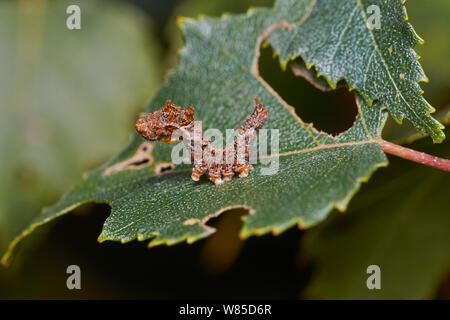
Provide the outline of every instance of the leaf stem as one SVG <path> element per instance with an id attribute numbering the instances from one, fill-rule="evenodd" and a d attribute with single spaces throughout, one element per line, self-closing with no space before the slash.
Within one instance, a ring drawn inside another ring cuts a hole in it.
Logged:
<path id="1" fill-rule="evenodd" d="M 412 161 L 431 167 L 448 172 L 450 172 L 450 160 L 441 158 L 401 146 L 384 140 L 380 140 L 379 144 L 384 151 L 385 152 L 399 157 L 405 159 Z"/>

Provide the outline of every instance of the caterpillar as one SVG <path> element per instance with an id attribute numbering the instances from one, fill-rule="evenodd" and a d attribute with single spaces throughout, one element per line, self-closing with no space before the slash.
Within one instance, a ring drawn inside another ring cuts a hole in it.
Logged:
<path id="1" fill-rule="evenodd" d="M 223 148 L 217 147 L 212 144 L 210 140 L 204 139 L 202 129 L 195 125 L 194 108 L 190 107 L 186 109 L 175 105 L 171 100 L 167 100 L 164 107 L 152 113 L 145 115 L 137 120 L 135 127 L 138 133 L 145 139 L 152 141 L 158 141 L 171 143 L 182 140 L 187 149 L 190 153 L 193 166 L 191 178 L 195 181 L 198 181 L 202 175 L 206 174 L 215 185 L 220 185 L 226 181 L 230 181 L 236 173 L 242 178 L 247 177 L 253 168 L 249 162 L 252 146 L 259 130 L 261 129 L 268 118 L 268 110 L 260 103 L 259 99 L 255 97 L 255 108 L 252 114 L 245 119 L 243 126 L 238 126 L 237 134 L 233 142 L 228 144 Z"/>

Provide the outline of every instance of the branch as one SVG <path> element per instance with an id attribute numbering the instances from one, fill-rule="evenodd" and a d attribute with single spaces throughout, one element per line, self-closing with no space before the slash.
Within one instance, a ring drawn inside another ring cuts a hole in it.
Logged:
<path id="1" fill-rule="evenodd" d="M 380 140 L 379 144 L 384 151 L 385 152 L 399 157 L 405 159 L 412 161 L 431 167 L 445 171 L 450 173 L 450 160 L 437 157 L 421 152 L 412 149 L 406 148 L 390 142 L 384 140 Z"/>

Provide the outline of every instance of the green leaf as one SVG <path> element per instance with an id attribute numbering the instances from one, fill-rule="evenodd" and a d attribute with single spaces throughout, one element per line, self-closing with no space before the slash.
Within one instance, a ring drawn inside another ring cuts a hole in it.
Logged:
<path id="1" fill-rule="evenodd" d="M 385 129 L 383 133 L 384 138 L 388 140 L 393 141 L 397 144 L 408 144 L 412 143 L 417 140 L 421 139 L 427 136 L 427 135 L 421 133 L 416 131 L 412 126 L 404 125 L 400 127 L 398 126 L 388 126 L 389 122 L 387 122 Z M 439 120 L 442 124 L 449 125 L 450 123 L 450 106 L 441 109 L 435 114 L 435 118 Z M 385 130 L 389 128 L 391 130 Z"/>
<path id="2" fill-rule="evenodd" d="M 11 248 L 34 228 L 55 218 L 86 202 L 106 202 L 112 206 L 111 216 L 106 220 L 99 240 L 117 240 L 122 242 L 151 239 L 150 245 L 172 244 L 185 240 L 191 242 L 209 235 L 215 230 L 205 225 L 208 220 L 229 208 L 243 207 L 249 210 L 241 233 L 243 237 L 270 232 L 279 233 L 296 224 L 306 228 L 321 222 L 333 207 L 344 210 L 352 196 L 376 168 L 387 164 L 386 158 L 377 142 L 386 117 L 381 104 L 376 101 L 371 108 L 358 96 L 359 115 L 352 128 L 335 138 L 316 130 L 296 116 L 292 108 L 279 97 L 258 74 L 258 59 L 260 46 L 273 31 L 286 26 L 283 21 L 302 23 L 310 17 L 314 2 L 306 1 L 279 1 L 273 9 L 253 9 L 245 15 L 226 15 L 219 19 L 203 18 L 199 20 L 183 19 L 179 20 L 187 43 L 180 54 L 180 66 L 170 74 L 166 83 L 151 102 L 149 111 L 159 109 L 167 98 L 184 107 L 195 106 L 197 119 L 202 120 L 204 128 L 216 128 L 224 132 L 242 122 L 253 109 L 252 100 L 256 95 L 269 110 L 269 119 L 265 125 L 265 129 L 278 129 L 280 134 L 279 149 L 279 171 L 273 176 L 260 175 L 261 163 L 255 166 L 256 170 L 246 179 L 237 178 L 217 188 L 208 181 L 195 182 L 190 179 L 190 166 L 180 165 L 160 175 L 159 166 L 171 161 L 171 146 L 155 144 L 147 158 L 149 166 L 131 165 L 130 170 L 110 171 L 122 166 L 127 159 L 142 159 L 142 139 L 135 134 L 132 142 L 117 158 L 85 176 L 83 182 L 62 198 L 59 203 L 47 209 L 12 243 Z M 435 137 L 440 136 L 433 130 Z"/>
<path id="3" fill-rule="evenodd" d="M 286 66 L 288 61 L 301 56 L 308 67 L 315 66 L 318 73 L 326 78 L 333 89 L 341 79 L 345 80 L 352 89 L 356 89 L 370 105 L 376 100 L 388 109 L 395 120 L 401 122 L 405 117 L 412 122 L 417 129 L 430 135 L 435 142 L 441 142 L 445 137 L 442 131 L 443 126 L 429 114 L 435 110 L 421 95 L 422 91 L 418 85 L 418 81 L 429 81 L 418 61 L 418 56 L 412 48 L 422 41 L 407 21 L 407 16 L 402 1 L 370 0 L 312 0 L 308 8 L 308 13 L 299 20 L 295 19 L 296 25 L 289 29 L 279 29 L 270 36 L 270 42 L 279 55 L 282 66 Z M 369 29 L 366 24 L 370 16 L 366 9 L 372 5 L 378 5 L 381 15 L 381 29 Z M 293 2 L 302 4 L 306 1 L 281 0 L 276 3 L 279 10 L 290 9 Z"/>
<path id="4" fill-rule="evenodd" d="M 364 188 L 349 208 L 345 216 L 336 215 L 318 229 L 310 231 L 302 246 L 308 259 L 313 262 L 316 267 L 305 295 L 309 298 L 328 299 L 429 299 L 434 298 L 441 280 L 446 276 L 450 262 L 450 217 L 449 213 L 450 201 L 449 194 L 450 176 L 431 168 L 410 166 L 403 170 L 404 162 L 400 160 L 373 178 L 373 187 Z M 381 268 L 381 290 L 367 290 L 366 281 L 369 276 L 366 272 L 367 267 L 374 264 Z M 441 148 L 435 147 L 428 151 L 449 158 L 450 145 L 447 141 Z"/>
<path id="5" fill-rule="evenodd" d="M 159 86 L 160 70 L 157 61 L 157 44 L 153 44 L 151 53 L 147 42 L 152 38 L 143 30 L 149 30 L 146 21 L 138 11 L 127 5 L 109 4 L 97 1 L 87 0 L 77 2 L 81 9 L 82 30 L 71 30 L 66 29 L 66 1 L 0 1 L 0 57 L 3 62 L 0 77 L 1 114 L 0 123 L 2 130 L 0 137 L 0 239 L 0 252 L 4 252 L 15 236 L 27 227 L 43 206 L 55 202 L 67 186 L 77 182 L 82 171 L 99 165 L 119 150 L 129 140 L 129 129 L 134 123 L 134 114 L 145 101 Z"/>
<path id="6" fill-rule="evenodd" d="M 214 1 L 206 0 L 184 0 L 175 7 L 173 12 L 169 21 L 175 21 L 178 16 L 190 17 L 205 16 L 205 15 L 212 16 L 217 16 L 225 12 L 232 13 L 236 13 L 245 12 L 248 8 L 256 5 L 260 7 L 267 6 L 271 6 L 274 0 L 218 0 Z M 165 29 L 165 33 L 170 42 L 169 44 L 171 48 L 164 58 L 169 67 L 175 67 L 177 63 L 176 51 L 183 46 L 183 38 L 180 30 L 175 23 L 168 23 Z"/>

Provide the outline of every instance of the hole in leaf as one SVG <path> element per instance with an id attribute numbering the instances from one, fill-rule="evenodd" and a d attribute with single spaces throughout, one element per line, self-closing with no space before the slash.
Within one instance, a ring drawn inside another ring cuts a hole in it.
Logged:
<path id="1" fill-rule="evenodd" d="M 149 162 L 149 159 L 145 159 L 141 160 L 131 163 L 130 166 L 139 166 L 145 164 Z"/>
<path id="2" fill-rule="evenodd" d="M 307 123 L 313 123 L 313 126 L 318 130 L 324 131 L 332 135 L 337 135 L 349 129 L 353 124 L 358 112 L 354 95 L 349 91 L 345 82 L 339 83 L 337 89 L 325 92 L 319 89 L 304 77 L 315 75 L 314 67 L 310 70 L 299 68 L 306 73 L 300 76 L 294 75 L 295 67 L 304 66 L 304 62 L 300 58 L 289 63 L 285 71 L 281 69 L 278 58 L 273 56 L 274 52 L 270 46 L 262 48 L 259 63 L 259 71 L 262 78 L 290 105 L 295 107 L 296 112 L 303 121 Z M 319 83 L 326 85 L 327 83 L 323 77 L 319 77 Z M 294 66 L 294 73 L 292 69 Z"/>
<path id="3" fill-rule="evenodd" d="M 107 168 L 104 172 L 105 175 L 108 175 L 125 170 L 136 170 L 144 168 L 151 165 L 153 162 L 153 158 L 152 151 L 154 147 L 152 143 L 148 142 L 143 142 L 139 147 L 134 155 L 130 158 L 117 163 Z"/>
<path id="4" fill-rule="evenodd" d="M 170 162 L 171 163 L 158 163 L 155 167 L 155 174 L 157 175 L 161 175 L 169 173 L 173 171 L 175 167 L 175 164 Z"/>
<path id="5" fill-rule="evenodd" d="M 219 274 L 228 270 L 234 263 L 240 255 L 244 241 L 239 238 L 239 232 L 242 226 L 242 217 L 250 213 L 246 210 L 242 208 L 226 211 L 218 216 L 212 218 L 207 221 L 206 225 L 217 230 L 214 234 L 206 239 L 203 245 L 200 258 L 203 268 L 208 272 L 214 274 Z"/>

